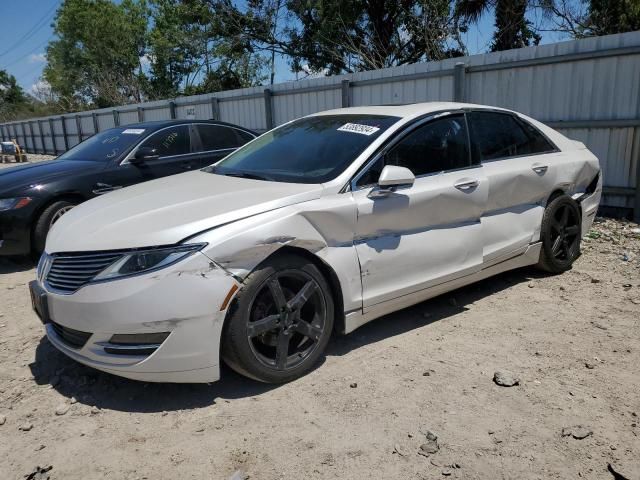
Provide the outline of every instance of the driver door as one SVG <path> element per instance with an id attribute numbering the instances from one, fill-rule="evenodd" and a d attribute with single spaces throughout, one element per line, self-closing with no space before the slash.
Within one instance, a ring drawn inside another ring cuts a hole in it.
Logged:
<path id="1" fill-rule="evenodd" d="M 384 151 L 379 154 L 352 182 L 352 194 L 357 206 L 356 249 L 361 267 L 364 310 L 383 302 L 479 271 L 482 266 L 483 247 L 480 221 L 487 201 L 488 183 L 481 166 L 472 164 L 469 149 L 466 121 L 463 113 L 457 113 L 417 124 L 406 131 Z M 416 175 L 414 185 L 385 192 L 375 184 L 385 165 L 396 165 L 408 168 Z"/>
<path id="2" fill-rule="evenodd" d="M 174 174 L 183 173 L 199 167 L 198 160 L 198 154 L 192 152 L 191 129 L 189 125 L 172 125 L 151 133 L 147 138 L 141 141 L 138 145 L 126 158 L 133 156 L 137 150 L 143 147 L 154 148 L 159 157 L 135 164 L 128 161 L 114 163 L 101 180 L 94 186 L 93 194 L 100 195 L 124 187 Z"/>

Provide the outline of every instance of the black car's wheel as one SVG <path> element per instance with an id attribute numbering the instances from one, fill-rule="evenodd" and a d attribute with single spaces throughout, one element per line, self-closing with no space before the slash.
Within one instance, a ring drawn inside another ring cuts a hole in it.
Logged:
<path id="1" fill-rule="evenodd" d="M 248 277 L 231 307 L 224 329 L 221 348 L 224 361 L 237 372 L 263 382 L 274 383 L 284 383 L 302 376 L 312 368 L 324 351 L 331 335 L 334 318 L 334 306 L 331 291 L 324 276 L 313 263 L 299 256 L 287 254 L 277 256 L 263 264 Z"/>
<path id="2" fill-rule="evenodd" d="M 46 208 L 41 214 L 36 221 L 33 228 L 33 236 L 32 243 L 34 252 L 39 254 L 44 251 L 47 235 L 50 229 L 59 219 L 76 205 L 75 203 L 65 200 L 61 200 L 53 203 Z"/>
<path id="3" fill-rule="evenodd" d="M 542 249 L 538 266 L 551 273 L 560 273 L 570 269 L 573 263 L 580 256 L 581 226 L 581 214 L 579 205 L 568 196 L 562 195 L 551 201 L 547 206 L 544 213 L 541 228 Z"/>

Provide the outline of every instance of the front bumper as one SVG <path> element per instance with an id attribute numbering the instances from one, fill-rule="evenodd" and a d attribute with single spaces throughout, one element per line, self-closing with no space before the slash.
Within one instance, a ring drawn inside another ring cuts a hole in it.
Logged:
<path id="1" fill-rule="evenodd" d="M 210 261 L 204 254 L 197 252 L 186 259 L 162 270 L 130 278 L 88 285 L 70 295 L 47 292 L 48 312 L 52 323 L 46 323 L 46 334 L 52 344 L 63 353 L 81 363 L 106 372 L 132 379 L 155 382 L 212 382 L 219 379 L 219 345 L 225 314 L 220 308 L 236 281 L 233 277 Z M 129 355 L 107 353 L 105 347 L 114 334 L 142 334 L 171 332 L 153 353 L 142 355 Z M 88 340 L 80 347 L 65 339 L 60 327 L 89 334 Z"/>

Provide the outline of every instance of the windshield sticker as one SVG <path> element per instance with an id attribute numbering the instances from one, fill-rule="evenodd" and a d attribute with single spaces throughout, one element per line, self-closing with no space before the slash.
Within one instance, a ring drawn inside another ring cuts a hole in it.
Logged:
<path id="1" fill-rule="evenodd" d="M 380 128 L 367 125 L 351 123 L 347 123 L 337 129 L 338 131 L 342 131 L 361 134 L 369 136 L 375 133 L 380 130 Z"/>
<path id="2" fill-rule="evenodd" d="M 139 135 L 143 133 L 144 133 L 145 129 L 127 129 L 122 132 L 124 134 L 130 134 Z"/>

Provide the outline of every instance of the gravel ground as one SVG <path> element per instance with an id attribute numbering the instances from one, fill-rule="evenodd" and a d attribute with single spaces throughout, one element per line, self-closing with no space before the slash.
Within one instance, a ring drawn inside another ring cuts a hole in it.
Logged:
<path id="1" fill-rule="evenodd" d="M 35 163 L 46 160 L 50 160 L 55 158 L 55 156 L 47 155 L 33 154 L 27 153 L 28 163 Z M 2 162 L 0 159 L 0 169 L 19 165 L 23 165 L 26 163 L 16 163 L 12 158 L 12 162 Z"/>
<path id="2" fill-rule="evenodd" d="M 223 380 L 211 385 L 148 384 L 125 380 L 78 365 L 51 347 L 31 309 L 26 284 L 35 275 L 31 264 L 0 262 L 0 479 L 20 479 L 44 466 L 52 479 L 302 479 L 430 479 L 441 478 L 488 479 L 640 478 L 640 323 L 640 231 L 637 224 L 600 220 L 585 241 L 582 255 L 571 272 L 552 277 L 528 268 L 506 273 L 372 322 L 348 336 L 333 339 L 324 362 L 306 377 L 282 386 L 261 385 L 223 369 Z"/>

